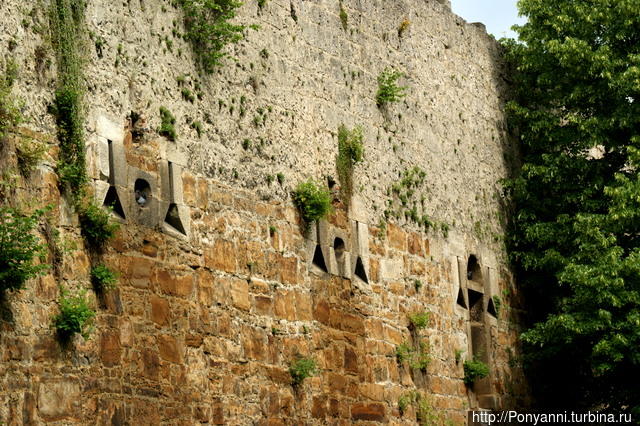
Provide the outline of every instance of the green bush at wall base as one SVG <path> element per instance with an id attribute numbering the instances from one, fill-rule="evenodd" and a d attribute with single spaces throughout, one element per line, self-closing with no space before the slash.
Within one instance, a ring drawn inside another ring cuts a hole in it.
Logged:
<path id="1" fill-rule="evenodd" d="M 86 291 L 83 291 L 76 295 L 70 295 L 67 291 L 63 290 L 59 301 L 60 309 L 60 313 L 54 317 L 54 324 L 59 336 L 63 340 L 67 340 L 72 337 L 75 333 L 81 334 L 85 339 L 88 337 L 93 319 L 95 316 L 95 311 L 90 307 L 86 297 Z"/>
<path id="2" fill-rule="evenodd" d="M 36 210 L 32 215 L 26 215 L 16 209 L 5 207 L 0 207 L 0 291 L 22 289 L 25 281 L 40 274 L 50 266 L 43 263 L 46 252 L 46 248 L 33 233 L 36 228 L 41 217 L 46 209 Z M 40 258 L 41 264 L 34 264 L 35 258 Z"/>

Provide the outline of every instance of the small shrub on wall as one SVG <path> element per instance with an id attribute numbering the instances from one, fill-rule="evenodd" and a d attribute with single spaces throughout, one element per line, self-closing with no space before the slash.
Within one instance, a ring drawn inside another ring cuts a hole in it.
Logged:
<path id="1" fill-rule="evenodd" d="M 109 268 L 102 264 L 100 264 L 92 268 L 91 273 L 92 282 L 96 291 L 101 292 L 105 292 L 116 288 L 117 282 L 117 274 Z"/>
<path id="2" fill-rule="evenodd" d="M 353 189 L 353 169 L 356 164 L 364 160 L 363 132 L 361 127 L 356 127 L 350 131 L 346 126 L 342 125 L 338 129 L 338 155 L 336 159 L 336 165 L 338 176 L 341 186 L 341 192 L 344 199 L 348 203 L 351 197 Z"/>
<path id="3" fill-rule="evenodd" d="M 16 209 L 5 207 L 0 207 L 0 291 L 21 289 L 27 280 L 40 274 L 50 266 L 44 263 L 46 248 L 33 233 L 46 209 L 36 210 L 32 215 L 26 215 Z M 41 259 L 39 264 L 35 262 L 37 258 Z"/>
<path id="4" fill-rule="evenodd" d="M 307 227 L 311 223 L 327 216 L 331 210 L 331 196 L 328 189 L 310 179 L 305 182 L 301 182 L 296 188 L 293 194 L 293 201 L 298 208 Z"/>
<path id="5" fill-rule="evenodd" d="M 110 216 L 108 211 L 100 207 L 93 202 L 88 202 L 80 208 L 79 217 L 83 235 L 92 246 L 97 247 L 101 246 L 114 236 L 119 227 L 119 224 L 111 220 Z"/>
<path id="6" fill-rule="evenodd" d="M 59 314 L 54 317 L 54 325 L 59 337 L 63 341 L 67 341 L 77 333 L 82 335 L 85 339 L 89 336 L 95 312 L 90 306 L 86 296 L 86 290 L 74 295 L 70 295 L 68 291 L 63 290 L 59 301 L 60 309 Z"/>
<path id="7" fill-rule="evenodd" d="M 400 72 L 389 68 L 386 68 L 378 77 L 378 90 L 376 96 L 377 107 L 381 107 L 387 104 L 397 102 L 406 96 L 405 91 L 407 88 L 404 86 L 398 86 L 397 81 L 404 75 Z"/>
<path id="8" fill-rule="evenodd" d="M 295 386 L 299 386 L 306 378 L 311 377 L 317 374 L 318 372 L 317 364 L 315 360 L 307 358 L 302 358 L 293 362 L 290 366 L 289 370 L 292 380 L 292 384 Z"/>
<path id="9" fill-rule="evenodd" d="M 463 365 L 464 369 L 464 383 L 470 386 L 478 380 L 488 376 L 489 372 L 489 367 L 483 362 L 479 360 L 476 359 L 472 360 L 465 361 Z"/>

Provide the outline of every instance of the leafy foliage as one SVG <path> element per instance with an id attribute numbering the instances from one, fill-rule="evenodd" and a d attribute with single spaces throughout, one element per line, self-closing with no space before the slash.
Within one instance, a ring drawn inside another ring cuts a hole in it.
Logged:
<path id="1" fill-rule="evenodd" d="M 43 263 L 45 258 L 46 248 L 33 233 L 46 209 L 37 210 L 30 215 L 26 215 L 18 210 L 7 207 L 0 207 L 0 291 L 14 290 L 23 288 L 25 281 L 36 276 L 45 270 L 50 266 Z M 40 258 L 40 264 L 34 264 L 35 258 Z"/>
<path id="2" fill-rule="evenodd" d="M 408 391 L 401 395 L 398 401 L 398 406 L 401 416 L 405 414 L 409 406 L 414 406 L 416 411 L 416 419 L 419 425 L 424 426 L 432 425 L 449 424 L 433 407 L 432 403 L 428 397 L 419 391 Z"/>
<path id="3" fill-rule="evenodd" d="M 111 290 L 115 288 L 117 284 L 117 274 L 103 264 L 99 264 L 92 268 L 91 273 L 92 282 L 94 286 L 97 290 L 102 292 Z"/>
<path id="4" fill-rule="evenodd" d="M 356 127 L 350 131 L 345 125 L 340 125 L 338 132 L 338 155 L 336 159 L 336 167 L 341 187 L 341 192 L 344 198 L 348 201 L 351 197 L 353 189 L 353 167 L 358 163 L 364 160 L 363 132 L 361 127 Z"/>
<path id="5" fill-rule="evenodd" d="M 61 88 L 56 91 L 54 103 L 55 109 L 56 122 L 58 129 L 58 137 L 60 144 L 60 155 L 57 167 L 57 171 L 61 182 L 72 194 L 76 193 L 87 183 L 87 179 L 85 165 L 85 154 L 84 137 L 82 125 L 81 110 L 81 94 L 77 89 L 71 88 Z"/>
<path id="6" fill-rule="evenodd" d="M 318 369 L 316 361 L 312 359 L 308 358 L 301 358 L 291 363 L 289 370 L 292 379 L 292 383 L 295 387 L 299 385 L 307 378 L 315 375 L 318 373 Z"/>
<path id="7" fill-rule="evenodd" d="M 405 92 L 407 88 L 406 86 L 398 86 L 397 82 L 404 74 L 400 72 L 389 68 L 386 68 L 378 77 L 378 90 L 376 96 L 377 107 L 381 107 L 387 104 L 399 101 L 406 96 Z"/>
<path id="8" fill-rule="evenodd" d="M 101 247 L 107 241 L 112 238 L 119 227 L 118 223 L 111 220 L 109 212 L 92 202 L 88 202 L 80 208 L 79 217 L 82 228 L 82 233 L 89 243 L 95 247 Z"/>
<path id="9" fill-rule="evenodd" d="M 528 291 L 530 328 L 523 335 L 529 369 L 541 404 L 545 407 L 580 408 L 585 409 L 605 407 L 613 411 L 640 411 L 640 388 L 636 385 L 640 371 L 640 191 L 640 3 L 633 1 L 520 0 L 520 12 L 528 17 L 528 23 L 517 28 L 521 42 L 503 41 L 515 69 L 516 100 L 508 105 L 511 127 L 518 130 L 522 147 L 523 163 L 520 173 L 505 184 L 516 205 L 515 222 L 510 239 L 511 255 L 518 269 L 519 280 Z"/>
<path id="10" fill-rule="evenodd" d="M 78 196 L 87 181 L 85 166 L 85 150 L 82 107 L 83 89 L 83 79 L 81 62 L 79 56 L 82 27 L 84 16 L 85 1 L 59 0 L 51 1 L 51 22 L 53 41 L 57 56 L 58 76 L 59 85 L 55 93 L 53 109 L 58 130 L 58 137 L 60 144 L 60 153 L 57 170 L 61 182 L 69 192 Z"/>
<path id="11" fill-rule="evenodd" d="M 413 350 L 413 348 L 406 342 L 402 342 L 401 344 L 397 346 L 396 351 L 396 356 L 397 360 L 399 363 L 403 363 L 404 361 L 409 359 Z"/>
<path id="12" fill-rule="evenodd" d="M 429 347 L 427 343 L 419 340 L 417 349 L 407 342 L 402 342 L 396 349 L 396 357 L 399 364 L 403 364 L 405 361 L 408 362 L 410 368 L 425 370 L 431 361 L 431 356 L 429 352 Z"/>
<path id="13" fill-rule="evenodd" d="M 300 212 L 305 223 L 309 224 L 327 216 L 332 207 L 330 194 L 328 189 L 310 179 L 308 181 L 299 183 L 293 194 L 293 200 Z"/>
<path id="14" fill-rule="evenodd" d="M 414 329 L 419 330 L 424 328 L 428 325 L 430 317 L 430 313 L 428 312 L 424 312 L 420 313 L 416 313 L 408 316 L 411 324 Z"/>
<path id="15" fill-rule="evenodd" d="M 346 11 L 343 6 L 342 1 L 340 1 L 339 4 L 339 15 L 342 27 L 344 31 L 347 31 L 348 27 L 348 15 Z"/>
<path id="16" fill-rule="evenodd" d="M 401 395 L 398 400 L 398 408 L 401 416 L 405 413 L 407 409 L 414 400 L 414 393 L 412 392 L 408 392 Z"/>
<path id="17" fill-rule="evenodd" d="M 60 310 L 59 314 L 54 317 L 54 325 L 57 330 L 58 334 L 62 340 L 68 340 L 73 334 L 78 333 L 82 335 L 85 339 L 88 337 L 93 319 L 95 316 L 95 311 L 90 307 L 86 297 L 86 290 L 74 295 L 70 295 L 68 291 L 63 290 L 59 302 Z"/>
<path id="18" fill-rule="evenodd" d="M 39 162 L 43 159 L 44 155 L 48 150 L 49 146 L 45 143 L 29 137 L 20 137 L 16 142 L 16 152 L 18 163 L 18 167 L 23 175 L 27 176 L 35 169 Z"/>
<path id="19" fill-rule="evenodd" d="M 489 372 L 489 368 L 485 363 L 479 360 L 475 359 L 465 361 L 463 365 L 464 371 L 464 383 L 467 385 L 472 385 L 476 380 L 481 379 L 488 376 Z"/>
<path id="20" fill-rule="evenodd" d="M 229 23 L 237 15 L 237 10 L 243 3 L 233 0 L 178 0 L 184 11 L 185 32 L 184 36 L 191 44 L 193 49 L 204 72 L 211 73 L 220 65 L 223 58 L 228 55 L 224 51 L 225 46 L 238 41 L 242 39 L 245 26 Z"/>
<path id="21" fill-rule="evenodd" d="M 6 131 L 20 124 L 23 120 L 23 119 L 19 104 L 15 98 L 11 94 L 11 89 L 17 76 L 17 67 L 14 62 L 8 60 L 4 74 L 0 76 L 0 139 L 4 137 Z"/>
<path id="22" fill-rule="evenodd" d="M 177 138 L 177 134 L 175 128 L 176 119 L 173 115 L 168 109 L 164 107 L 160 107 L 161 125 L 159 130 L 159 134 L 167 138 L 172 141 L 175 141 Z"/>

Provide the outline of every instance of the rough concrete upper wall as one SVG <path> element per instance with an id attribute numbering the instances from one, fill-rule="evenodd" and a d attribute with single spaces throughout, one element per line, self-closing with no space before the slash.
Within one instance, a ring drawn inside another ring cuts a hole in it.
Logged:
<path id="1" fill-rule="evenodd" d="M 228 50 L 234 56 L 214 75 L 199 79 L 189 45 L 173 33 L 183 33 L 182 14 L 167 1 L 134 0 L 120 2 L 89 1 L 87 12 L 87 62 L 84 69 L 88 88 L 86 99 L 90 163 L 94 160 L 95 125 L 97 114 L 104 113 L 123 124 L 130 111 L 142 114 L 152 132 L 159 127 L 159 106 L 165 106 L 178 118 L 178 150 L 183 151 L 192 172 L 257 191 L 262 198 L 284 199 L 297 182 L 308 177 L 336 176 L 337 129 L 340 124 L 364 126 L 366 161 L 355 169 L 355 214 L 370 223 L 378 223 L 385 208 L 388 189 L 404 171 L 418 165 L 428 173 L 420 196 L 425 198 L 424 212 L 433 220 L 451 225 L 449 240 L 456 246 L 494 246 L 494 237 L 501 234 L 497 181 L 507 174 L 509 145 L 502 108 L 505 94 L 504 72 L 497 43 L 479 25 L 467 24 L 438 1 L 343 1 L 348 20 L 346 31 L 341 25 L 339 1 L 269 0 L 261 10 L 255 1 L 246 1 L 237 21 L 261 26 L 259 30 L 248 30 L 246 39 Z M 45 2 L 27 5 L 19 0 L 4 0 L 0 6 L 0 49 L 6 51 L 10 47 L 22 70 L 18 89 L 25 99 L 29 125 L 36 130 L 54 133 L 53 119 L 45 113 L 55 87 L 55 56 L 48 40 Z M 384 112 L 376 106 L 377 75 L 388 66 L 406 73 L 402 83 L 408 86 L 407 97 Z M 204 98 L 193 103 L 183 99 L 176 78 L 185 74 L 189 83 L 201 82 Z M 267 175 L 285 174 L 285 186 L 268 183 Z M 203 122 L 205 133 L 199 138 L 189 124 L 192 120 Z M 266 123 L 256 126 L 253 122 L 260 110 L 266 113 Z M 400 38 L 397 27 L 406 19 L 411 24 Z M 97 39 L 104 39 L 101 58 L 96 47 Z M 241 146 L 246 138 L 252 143 L 248 150 Z"/>

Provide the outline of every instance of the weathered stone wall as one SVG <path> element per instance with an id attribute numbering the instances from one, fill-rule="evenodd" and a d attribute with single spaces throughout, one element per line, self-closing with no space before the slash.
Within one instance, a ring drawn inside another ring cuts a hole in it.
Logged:
<path id="1" fill-rule="evenodd" d="M 383 422 L 415 424 L 415 408 L 399 413 L 398 397 L 415 388 L 423 391 L 440 417 L 463 423 L 469 408 L 522 406 L 526 392 L 517 361 L 517 291 L 506 263 L 501 241 L 504 213 L 498 196 L 499 180 L 507 175 L 512 151 L 501 111 L 506 89 L 498 47 L 482 28 L 464 23 L 438 1 L 343 1 L 349 20 L 345 31 L 340 23 L 338 1 L 268 1 L 264 9 L 247 1 L 239 20 L 261 26 L 232 50 L 237 59 L 210 77 L 198 77 L 188 44 L 171 33 L 183 31 L 180 12 L 167 2 L 134 0 L 124 3 L 88 1 L 86 81 L 88 167 L 100 204 L 113 185 L 122 205 L 121 231 L 102 256 L 106 264 L 120 273 L 119 288 L 95 302 L 98 314 L 92 337 L 65 350 L 58 345 L 51 326 L 60 286 L 88 289 L 91 254 L 85 249 L 75 216 L 59 192 L 54 168 L 57 156 L 54 121 L 46 112 L 55 88 L 55 58 L 47 37 L 46 2 L 28 5 L 16 0 L 5 0 L 0 7 L 0 50 L 15 57 L 22 70 L 14 93 L 25 99 L 26 127 L 21 132 L 51 145 L 50 153 L 30 178 L 16 176 L 17 186 L 6 197 L 23 207 L 53 204 L 51 220 L 64 254 L 61 264 L 7 299 L 0 340 L 0 420 L 10 424 L 199 424 L 262 424 Z M 366 161 L 355 169 L 355 196 L 349 208 L 336 201 L 334 215 L 305 236 L 288 194 L 304 178 L 335 176 L 336 131 L 340 124 L 364 126 Z M 385 209 L 403 210 L 389 189 L 414 165 L 426 171 L 426 182 L 415 190 L 421 211 L 440 226 L 426 231 L 403 216 L 380 222 Z M 382 111 L 375 106 L 376 77 L 388 65 L 406 73 L 407 99 Z M 424 373 L 397 362 L 396 346 L 420 338 L 427 342 L 432 360 Z M 293 389 L 287 367 L 298 356 L 315 357 L 322 372 Z M 462 361 L 476 355 L 491 364 L 491 377 L 469 389 L 463 383 Z M 160 105 L 166 107 L 178 117 L 178 141 L 173 143 L 157 135 Z M 430 325 L 417 336 L 409 330 L 408 314 L 431 311 Z M 5 172 L 15 170 L 14 135 L 3 143 L 0 164 Z M 149 182 L 152 198 L 143 209 L 134 200 L 136 180 Z M 144 118 L 133 136 L 127 117 L 133 110 Z M 203 97 L 192 103 L 180 97 L 184 84 Z M 166 223 L 172 205 L 183 229 Z M 205 131 L 200 138 L 188 123 L 201 120 Z M 471 254 L 478 258 L 478 273 L 466 269 Z M 490 315 L 492 296 L 501 297 L 501 309 Z M 412 23 L 400 38 L 397 29 L 405 17 Z M 327 269 L 312 264 L 319 251 Z M 282 184 L 268 178 L 279 173 L 286 178 Z M 344 252 L 336 250 L 336 237 L 344 241 Z M 466 350 L 457 363 L 456 350 Z"/>

